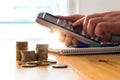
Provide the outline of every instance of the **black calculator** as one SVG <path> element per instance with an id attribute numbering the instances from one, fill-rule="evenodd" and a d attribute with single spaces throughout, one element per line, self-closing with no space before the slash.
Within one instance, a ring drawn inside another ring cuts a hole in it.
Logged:
<path id="1" fill-rule="evenodd" d="M 100 44 L 100 38 L 98 37 L 91 37 L 84 33 L 82 29 L 82 27 L 74 27 L 72 26 L 72 22 L 68 21 L 65 20 L 57 17 L 49 13 L 45 12 L 40 12 L 37 17 L 36 20 L 36 22 L 46 27 L 51 28 L 66 34 L 67 33 L 68 33 L 74 37 L 76 39 L 83 43 L 88 44 Z"/>

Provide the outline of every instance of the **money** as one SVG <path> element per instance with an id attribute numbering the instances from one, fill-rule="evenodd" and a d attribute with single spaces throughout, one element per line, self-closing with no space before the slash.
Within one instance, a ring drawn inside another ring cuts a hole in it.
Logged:
<path id="1" fill-rule="evenodd" d="M 19 65 L 22 65 L 22 62 L 21 61 L 17 61 L 18 66 Z"/>
<path id="2" fill-rule="evenodd" d="M 36 44 L 36 52 L 38 61 L 47 61 L 48 55 L 48 44 Z"/>
<path id="3" fill-rule="evenodd" d="M 56 64 L 57 62 L 57 61 L 49 59 L 45 62 L 52 64 Z"/>
<path id="4" fill-rule="evenodd" d="M 37 64 L 38 65 L 42 63 L 41 61 L 29 61 L 25 63 L 32 64 Z"/>
<path id="5" fill-rule="evenodd" d="M 36 64 L 31 64 L 25 63 L 20 66 L 25 67 L 36 67 L 38 65 Z"/>
<path id="6" fill-rule="evenodd" d="M 33 51 L 21 50 L 21 57 L 22 59 L 21 60 L 22 62 L 35 61 L 37 60 L 37 55 L 36 57 L 35 51 Z"/>
<path id="7" fill-rule="evenodd" d="M 41 64 L 38 64 L 38 66 L 46 66 L 50 65 L 50 64 L 46 62 L 42 62 Z"/>
<path id="8" fill-rule="evenodd" d="M 16 61 L 21 61 L 21 52 L 19 51 L 24 50 L 28 50 L 28 43 L 29 42 L 25 41 L 18 42 L 20 41 L 16 42 Z"/>
<path id="9" fill-rule="evenodd" d="M 51 66 L 54 68 L 67 68 L 68 66 L 64 64 L 55 64 Z"/>

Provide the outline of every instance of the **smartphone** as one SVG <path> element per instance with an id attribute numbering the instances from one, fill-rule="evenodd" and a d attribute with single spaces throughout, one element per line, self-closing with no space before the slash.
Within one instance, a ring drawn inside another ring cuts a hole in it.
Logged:
<path id="1" fill-rule="evenodd" d="M 65 34 L 68 33 L 74 37 L 76 39 L 83 43 L 88 44 L 99 44 L 100 42 L 99 38 L 94 38 L 87 35 L 83 33 L 82 28 L 83 27 L 74 27 L 72 26 L 72 22 L 68 21 L 65 20 L 57 17 L 49 13 L 45 12 L 40 12 L 37 17 L 36 20 L 36 22 L 44 26 L 49 28 L 54 29 L 61 32 Z"/>

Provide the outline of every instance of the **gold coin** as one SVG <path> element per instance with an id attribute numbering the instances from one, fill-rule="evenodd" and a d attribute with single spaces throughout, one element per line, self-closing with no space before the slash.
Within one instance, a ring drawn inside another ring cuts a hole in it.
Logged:
<path id="1" fill-rule="evenodd" d="M 48 63 L 44 62 L 42 63 L 37 65 L 40 66 L 48 66 L 50 64 Z"/>
<path id="2" fill-rule="evenodd" d="M 39 61 L 29 61 L 25 63 L 29 64 L 41 64 L 43 62 Z"/>
<path id="3" fill-rule="evenodd" d="M 26 63 L 21 65 L 23 67 L 36 67 L 38 65 L 36 64 L 30 64 Z"/>

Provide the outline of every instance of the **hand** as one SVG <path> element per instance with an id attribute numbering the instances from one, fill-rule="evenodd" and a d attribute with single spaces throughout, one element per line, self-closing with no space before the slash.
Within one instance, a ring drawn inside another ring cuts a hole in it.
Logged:
<path id="1" fill-rule="evenodd" d="M 82 27 L 80 25 L 82 25 L 84 18 L 84 16 L 82 15 L 74 14 L 76 15 L 66 16 L 57 16 L 60 18 L 64 19 L 73 23 L 73 28 L 74 27 Z M 60 33 L 60 41 L 64 42 L 66 46 L 70 46 L 72 44 L 78 44 L 79 42 L 79 41 L 73 38 L 70 34 L 66 34 Z M 79 23 L 79 26 L 74 26 L 74 23 L 75 25 L 78 21 Z"/>
<path id="2" fill-rule="evenodd" d="M 98 13 L 85 16 L 83 15 L 77 15 L 79 14 L 68 16 L 57 16 L 63 19 L 65 19 L 72 22 L 73 23 L 73 27 L 80 27 L 81 24 L 83 27 L 84 32 L 89 35 L 95 37 L 96 37 L 96 36 L 101 38 L 101 42 L 105 43 L 110 41 L 112 33 L 113 34 L 120 34 L 120 11 L 112 11 L 110 12 Z M 61 33 L 61 35 L 60 39 L 63 43 L 64 41 L 66 45 L 69 46 L 72 44 L 76 44 L 80 43 L 69 34 L 65 34 Z"/>
<path id="3" fill-rule="evenodd" d="M 85 18 L 83 24 L 83 28 L 86 33 L 91 36 L 95 37 L 96 36 L 101 37 L 101 41 L 104 42 L 109 42 L 112 34 L 120 34 L 120 11 L 112 11 L 110 12 L 98 13 L 85 16 Z M 75 26 L 79 25 L 79 21 L 77 25 L 76 23 Z"/>

